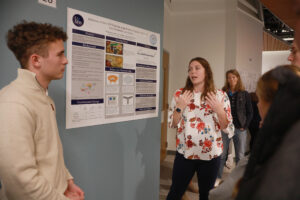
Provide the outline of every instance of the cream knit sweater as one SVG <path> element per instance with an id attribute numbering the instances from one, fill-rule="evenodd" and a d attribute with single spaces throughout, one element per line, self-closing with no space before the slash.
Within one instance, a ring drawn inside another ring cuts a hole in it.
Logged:
<path id="1" fill-rule="evenodd" d="M 6 195 L 9 200 L 64 200 L 68 199 L 63 194 L 67 187 L 67 180 L 72 179 L 72 177 L 66 168 L 64 162 L 62 145 L 60 139 L 57 126 L 55 107 L 53 100 L 47 95 L 45 90 L 40 86 L 35 77 L 35 74 L 28 70 L 18 69 L 18 78 L 0 91 L 0 180 L 4 186 Z"/>

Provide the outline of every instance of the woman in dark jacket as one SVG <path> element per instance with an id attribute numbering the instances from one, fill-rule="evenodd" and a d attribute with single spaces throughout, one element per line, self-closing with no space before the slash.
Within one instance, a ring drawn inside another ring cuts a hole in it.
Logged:
<path id="1" fill-rule="evenodd" d="M 230 99 L 231 111 L 233 119 L 233 123 L 235 127 L 235 132 L 233 138 L 234 145 L 235 149 L 235 160 L 237 164 L 240 159 L 244 157 L 246 149 L 247 132 L 253 113 L 250 95 L 245 89 L 242 82 L 241 78 L 237 70 L 232 69 L 226 72 L 226 79 L 225 84 L 222 90 L 226 92 Z M 223 146 L 223 152 L 221 156 L 221 163 L 220 168 L 218 174 L 218 178 L 221 178 L 222 176 L 224 166 L 227 159 L 230 139 L 226 133 L 222 132 Z"/>

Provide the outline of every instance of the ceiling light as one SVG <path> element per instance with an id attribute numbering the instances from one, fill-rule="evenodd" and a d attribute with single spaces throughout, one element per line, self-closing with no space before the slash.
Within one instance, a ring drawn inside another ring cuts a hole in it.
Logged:
<path id="1" fill-rule="evenodd" d="M 294 38 L 283 38 L 283 40 L 288 41 L 294 40 Z"/>

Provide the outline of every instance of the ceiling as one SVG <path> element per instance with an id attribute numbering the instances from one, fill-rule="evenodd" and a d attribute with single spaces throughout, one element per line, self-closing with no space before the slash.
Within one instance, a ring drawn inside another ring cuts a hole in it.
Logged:
<path id="1" fill-rule="evenodd" d="M 295 29 L 296 25 L 296 21 L 297 17 L 294 10 L 293 11 L 294 4 L 292 0 L 260 0 L 263 5 L 267 8 L 276 16 L 282 21 L 290 27 L 290 28 Z"/>
<path id="2" fill-rule="evenodd" d="M 269 32 L 274 36 L 290 44 L 293 42 L 294 34 L 294 30 L 296 26 L 296 18 L 295 10 L 292 9 L 296 6 L 294 6 L 292 0 L 260 0 L 263 6 L 263 9 L 265 30 Z"/>
<path id="3" fill-rule="evenodd" d="M 300 6 L 300 0 L 237 0 L 237 6 L 250 14 L 264 23 L 264 27 L 265 31 L 269 33 L 278 39 L 284 42 L 289 45 L 293 42 L 294 34 L 294 30 L 296 26 L 296 15 L 294 10 L 293 10 L 296 4 L 293 2 L 298 1 Z M 228 0 L 164 0 L 169 10 L 178 14 L 182 13 L 185 14 L 185 13 L 212 12 L 220 11 L 224 10 L 229 2 Z"/>

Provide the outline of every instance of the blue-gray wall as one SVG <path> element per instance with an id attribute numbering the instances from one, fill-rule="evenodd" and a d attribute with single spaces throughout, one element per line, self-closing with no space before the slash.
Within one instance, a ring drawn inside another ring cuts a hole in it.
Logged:
<path id="1" fill-rule="evenodd" d="M 50 95 L 55 101 L 57 108 L 57 119 L 60 133 L 63 145 L 66 164 L 70 171 L 74 177 L 77 184 L 84 189 L 87 200 L 152 200 L 159 199 L 160 126 L 160 117 L 154 118 L 80 128 L 65 130 L 65 104 L 66 78 L 58 81 L 54 81 L 50 84 L 49 91 Z M 1 63 L 0 72 L 0 89 L 4 86 L 16 78 L 17 72 L 19 65 L 14 56 L 6 46 L 5 37 L 7 30 L 22 20 L 44 22 L 48 22 L 63 27 L 66 31 L 67 17 L 67 7 L 72 8 L 125 23 L 159 33 L 162 35 L 163 29 L 163 0 L 57 0 L 57 8 L 53 8 L 39 4 L 37 0 L 0 0 L 0 25 L 1 29 L 0 36 L 0 59 Z M 162 88 L 160 83 L 160 103 L 162 98 Z"/>

